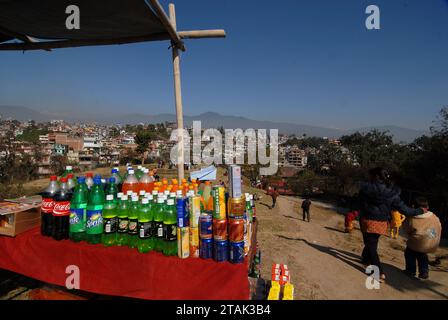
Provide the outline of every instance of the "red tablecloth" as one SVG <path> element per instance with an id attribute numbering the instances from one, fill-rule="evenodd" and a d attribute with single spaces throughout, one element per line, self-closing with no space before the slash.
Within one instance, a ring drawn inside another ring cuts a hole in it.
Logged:
<path id="1" fill-rule="evenodd" d="M 234 299 L 245 300 L 249 298 L 248 270 L 247 263 L 234 265 L 227 262 L 219 263 L 213 261 L 192 258 L 182 259 L 175 257 L 166 257 L 159 253 L 153 252 L 145 254 L 140 254 L 135 250 L 124 247 L 105 247 L 101 245 L 92 245 L 84 243 L 76 243 L 66 240 L 60 242 L 40 235 L 39 229 L 33 229 L 13 238 L 0 235 L 0 268 L 15 272 L 49 283 L 64 286 L 67 278 L 66 269 L 67 265 L 75 265 L 79 267 L 80 273 L 80 290 L 102 294 L 148 299 L 177 299 L 181 300 L 212 299 L 216 300 L 227 299 Z"/>

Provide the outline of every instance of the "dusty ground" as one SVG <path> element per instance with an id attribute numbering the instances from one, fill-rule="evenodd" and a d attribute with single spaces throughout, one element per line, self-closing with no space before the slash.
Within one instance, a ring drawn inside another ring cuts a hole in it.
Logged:
<path id="1" fill-rule="evenodd" d="M 271 211 L 268 207 L 271 203 L 270 197 L 263 195 L 257 205 L 257 217 L 260 223 L 258 234 L 258 239 L 262 255 L 262 276 L 269 280 L 272 263 L 286 263 L 290 269 L 297 299 L 448 299 L 448 249 L 444 246 L 434 255 L 430 255 L 430 261 L 434 261 L 438 256 L 443 258 L 437 266 L 431 266 L 430 273 L 430 280 L 424 281 L 410 278 L 400 272 L 404 265 L 403 251 L 405 246 L 405 240 L 402 236 L 396 240 L 385 237 L 381 238 L 379 251 L 387 278 L 386 282 L 382 284 L 379 290 L 368 290 L 365 285 L 366 279 L 363 267 L 359 260 L 362 247 L 362 240 L 359 228 L 351 234 L 344 234 L 343 216 L 330 209 L 314 204 L 311 210 L 311 223 L 302 221 L 299 205 L 301 200 L 291 197 L 279 197 L 276 208 Z"/>

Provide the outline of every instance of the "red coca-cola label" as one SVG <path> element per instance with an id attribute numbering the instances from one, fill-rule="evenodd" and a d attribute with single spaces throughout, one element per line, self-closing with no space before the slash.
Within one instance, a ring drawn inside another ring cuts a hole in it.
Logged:
<path id="1" fill-rule="evenodd" d="M 53 212 L 52 211 L 53 216 L 69 216 L 70 214 L 70 201 L 60 201 L 54 203 Z"/>
<path id="2" fill-rule="evenodd" d="M 53 211 L 54 206 L 54 202 L 52 198 L 43 198 L 41 204 L 41 211 L 44 213 L 52 213 Z"/>

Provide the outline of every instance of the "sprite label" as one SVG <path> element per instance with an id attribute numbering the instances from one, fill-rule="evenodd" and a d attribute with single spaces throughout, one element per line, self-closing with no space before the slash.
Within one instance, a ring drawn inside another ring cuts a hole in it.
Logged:
<path id="1" fill-rule="evenodd" d="M 83 232 L 85 231 L 85 207 L 87 206 L 82 206 L 84 207 L 70 209 L 70 219 L 69 217 L 70 225 L 70 232 L 74 233 Z"/>
<path id="2" fill-rule="evenodd" d="M 87 221 L 86 225 L 87 229 L 87 234 L 101 234 L 103 231 L 103 225 L 102 210 L 87 210 Z"/>

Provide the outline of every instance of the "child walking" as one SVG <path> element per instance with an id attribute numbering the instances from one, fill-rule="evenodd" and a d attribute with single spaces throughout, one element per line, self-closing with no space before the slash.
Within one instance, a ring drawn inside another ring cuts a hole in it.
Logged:
<path id="1" fill-rule="evenodd" d="M 418 264 L 419 279 L 425 280 L 429 278 L 429 263 L 427 254 L 436 251 L 439 245 L 441 236 L 441 224 L 439 219 L 435 214 L 430 211 L 427 199 L 421 197 L 416 200 L 417 205 L 425 211 L 425 213 L 421 215 L 410 217 L 408 217 L 405 227 L 408 235 L 407 246 L 405 253 L 406 268 L 405 271 L 410 277 L 416 277 L 417 267 Z"/>

